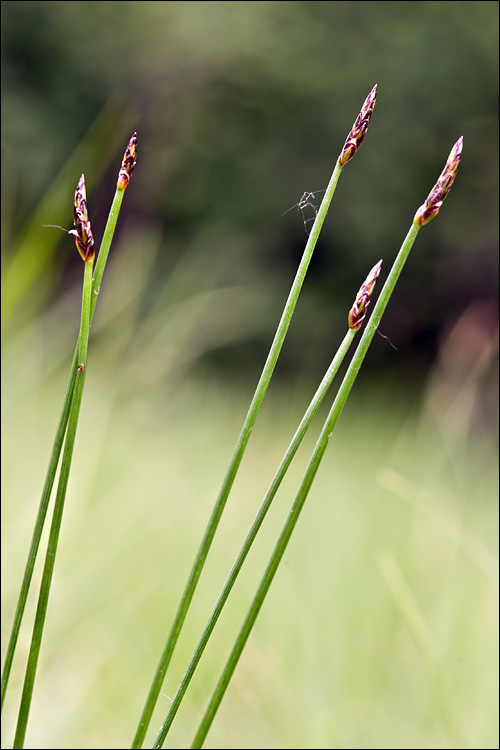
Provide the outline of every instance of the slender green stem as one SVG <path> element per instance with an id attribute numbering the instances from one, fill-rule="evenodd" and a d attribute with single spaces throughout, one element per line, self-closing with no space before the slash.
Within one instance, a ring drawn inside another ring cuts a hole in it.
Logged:
<path id="1" fill-rule="evenodd" d="M 39 655 L 58 543 L 64 505 L 73 452 L 86 372 L 87 349 L 90 326 L 90 317 L 92 286 L 92 270 L 93 262 L 85 262 L 81 324 L 79 340 L 78 362 L 74 393 L 71 405 L 59 480 L 41 585 L 22 695 L 14 743 L 14 748 L 23 748 Z"/>
<path id="2" fill-rule="evenodd" d="M 336 163 L 305 248 L 304 253 L 293 283 L 279 324 L 240 434 L 218 497 L 209 520 L 185 588 L 147 698 L 131 748 L 141 748 L 158 698 L 171 657 L 177 641 L 222 514 L 268 386 L 296 305 L 297 300 L 319 235 L 343 167 Z"/>
<path id="3" fill-rule="evenodd" d="M 1 694 L 1 705 L 3 706 L 20 629 L 34 568 L 48 506 L 66 430 L 75 384 L 77 368 L 77 348 L 74 355 L 64 403 L 54 442 L 34 529 L 27 562 L 19 595 L 12 628 L 6 653 L 4 668 L 2 673 Z"/>
<path id="4" fill-rule="evenodd" d="M 227 599 L 274 498 L 284 476 L 312 420 L 329 389 L 351 343 L 356 334 L 355 330 L 348 330 L 338 350 L 305 413 L 295 433 L 279 466 L 240 550 L 194 651 L 185 673 L 173 699 L 164 723 L 161 728 L 153 747 L 161 748 L 194 673 Z"/>
<path id="5" fill-rule="evenodd" d="M 90 321 L 92 322 L 94 312 L 106 263 L 109 253 L 115 230 L 125 190 L 117 188 L 113 200 L 107 221 L 99 252 L 95 265 L 92 292 L 91 310 Z"/>
<path id="6" fill-rule="evenodd" d="M 92 276 L 93 266 L 93 262 L 89 261 L 85 263 L 84 278 L 84 289 L 82 303 L 82 314 L 80 332 L 78 342 L 78 363 L 77 372 L 84 370 L 87 362 L 88 344 L 90 332 L 91 316 L 92 299 L 93 281 Z"/>
<path id="7" fill-rule="evenodd" d="M 302 509 L 336 423 L 352 387 L 395 285 L 419 230 L 418 224 L 412 224 L 399 252 L 376 304 L 371 317 L 367 325 L 326 420 L 297 494 L 265 572 L 221 676 L 210 701 L 191 746 L 193 748 L 201 748 L 215 716 L 249 635 L 271 584 Z"/>
<path id="8" fill-rule="evenodd" d="M 12 628 L 7 649 L 1 684 L 1 708 L 3 706 L 20 629 L 28 595 L 40 542 L 66 430 L 76 381 L 80 340 L 79 335 L 73 358 L 63 407 L 57 429 L 44 484 L 28 556 L 17 604 Z M 117 188 L 109 214 L 98 257 L 96 263 L 90 303 L 90 322 L 92 321 L 105 265 L 113 237 L 123 197 L 124 191 Z"/>

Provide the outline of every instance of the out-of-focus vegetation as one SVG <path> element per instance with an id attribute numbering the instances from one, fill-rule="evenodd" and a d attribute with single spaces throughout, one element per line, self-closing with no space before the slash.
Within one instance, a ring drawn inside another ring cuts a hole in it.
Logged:
<path id="1" fill-rule="evenodd" d="M 372 748 L 496 747 L 498 739 L 498 628 L 497 511 L 498 475 L 491 443 L 467 443 L 465 434 L 436 421 L 431 405 L 423 414 L 408 394 L 389 399 L 376 387 L 357 388 L 346 406 L 295 533 L 206 743 L 208 748 Z M 123 390 L 126 362 L 116 357 L 117 347 L 102 340 L 92 353 L 82 418 L 26 746 L 36 748 L 105 748 L 130 746 L 147 691 L 249 400 L 217 381 L 202 385 L 184 380 L 169 397 L 152 399 L 146 390 Z M 4 392 L 5 414 L 3 588 L 4 629 L 10 623 L 65 379 L 64 371 L 40 382 L 36 366 L 43 332 L 38 330 Z M 166 680 L 145 746 L 150 747 L 216 596 L 310 395 L 274 389 L 263 407 Z M 240 625 L 310 455 L 320 425 L 314 422 L 237 584 L 173 726 L 166 747 L 188 747 Z M 5 710 L 3 747 L 10 746 L 29 633 L 25 628 Z"/>
<path id="2" fill-rule="evenodd" d="M 414 214 L 434 183 L 455 140 L 464 135 L 464 154 L 456 182 L 438 218 L 422 229 L 380 328 L 396 347 L 377 336 L 335 433 L 292 543 L 209 736 L 208 747 L 498 747 L 497 508 L 498 353 L 497 284 L 498 3 L 489 2 L 251 2 L 2 2 L 3 463 L 4 525 L 3 634 L 8 633 L 77 333 L 82 269 L 72 238 L 44 224 L 71 226 L 74 187 L 85 172 L 90 214 L 97 244 L 109 209 L 120 160 L 131 131 L 138 131 L 138 163 L 125 198 L 91 333 L 88 377 L 53 593 L 28 732 L 28 747 L 126 747 L 130 744 L 157 661 L 306 240 L 302 216 L 293 209 L 303 192 L 324 189 L 344 140 L 372 84 L 378 83 L 378 100 L 365 143 L 341 177 L 285 346 L 179 648 L 151 731 L 157 729 L 237 549 L 291 436 L 347 325 L 347 311 L 367 271 L 381 257 L 389 268 Z M 173 728 L 169 747 L 188 746 L 296 489 L 319 427 L 315 424 L 280 497 Z M 26 627 L 6 709 L 5 742 L 10 742 L 29 635 Z"/>
<path id="3" fill-rule="evenodd" d="M 470 303 L 497 299 L 498 5 L 493 2 L 372 3 L 328 2 L 144 2 L 75 4 L 70 2 L 6 2 L 2 4 L 3 149 L 2 154 L 5 283 L 10 282 L 9 267 L 22 247 L 29 218 L 37 218 L 27 255 L 53 259 L 24 286 L 16 274 L 3 299 L 13 326 L 35 303 L 51 304 L 57 279 L 77 262 L 68 250 L 67 236 L 42 224 L 71 225 L 70 187 L 84 170 L 89 186 L 89 202 L 97 237 L 107 215 L 106 199 L 115 176 L 115 166 L 132 129 L 139 133 L 140 160 L 123 234 L 138 231 L 142 247 L 152 230 L 158 233 L 157 253 L 148 278 L 146 307 L 156 302 L 175 266 L 198 250 L 203 257 L 194 262 L 188 291 L 238 284 L 254 294 L 262 315 L 240 336 L 246 346 L 235 352 L 226 340 L 213 348 L 210 360 L 215 366 L 257 368 L 252 351 L 264 353 L 305 240 L 302 218 L 292 211 L 282 216 L 305 192 L 325 188 L 340 148 L 366 94 L 378 82 L 378 103 L 365 144 L 342 178 L 314 260 L 283 364 L 314 375 L 325 363 L 332 335 L 343 331 L 345 312 L 367 271 L 380 256 L 391 262 L 417 206 L 425 199 L 458 136 L 464 135 L 464 155 L 453 199 L 418 244 L 383 326 L 400 353 L 395 364 L 403 378 L 410 359 L 426 368 L 435 358 L 442 339 Z M 68 159 L 87 134 L 89 147 L 68 165 Z M 393 356 L 388 345 L 373 355 L 384 363 Z M 52 193 L 64 166 L 64 191 Z M 488 314 L 482 325 L 494 326 L 494 315 Z"/>

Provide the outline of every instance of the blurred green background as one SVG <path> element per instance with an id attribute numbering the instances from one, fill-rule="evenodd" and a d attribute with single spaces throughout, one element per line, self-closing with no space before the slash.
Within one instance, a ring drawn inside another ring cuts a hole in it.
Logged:
<path id="1" fill-rule="evenodd" d="M 250 400 L 307 238 L 302 215 L 293 207 L 304 192 L 324 190 L 341 147 L 367 93 L 378 83 L 378 101 L 363 147 L 342 173 L 289 333 L 174 662 L 151 732 L 152 739 L 228 569 L 293 431 L 346 329 L 347 312 L 368 270 L 382 257 L 384 279 L 419 205 L 425 200 L 458 136 L 464 135 L 463 157 L 456 183 L 438 218 L 421 231 L 379 329 L 394 344 L 377 335 L 331 442 L 297 531 L 207 741 L 207 747 L 498 747 L 498 573 L 498 4 L 494 2 L 138 2 L 2 2 L 2 187 L 3 637 L 9 630 L 78 327 L 82 266 L 72 238 L 47 223 L 71 228 L 73 189 L 84 171 L 93 230 L 99 244 L 124 149 L 133 130 L 138 132 L 138 161 L 122 210 L 91 334 L 89 372 L 49 615 L 27 740 L 27 747 L 128 747 L 168 629 Z M 257 545 L 172 731 L 169 747 L 188 746 L 253 593 L 320 429 L 315 423 Z M 10 743 L 30 633 L 27 626 L 6 707 L 5 742 Z"/>

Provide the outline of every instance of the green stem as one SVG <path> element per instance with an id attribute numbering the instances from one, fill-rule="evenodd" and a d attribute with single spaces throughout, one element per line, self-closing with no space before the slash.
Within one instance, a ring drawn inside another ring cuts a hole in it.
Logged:
<path id="1" fill-rule="evenodd" d="M 125 190 L 117 189 L 114 196 L 111 208 L 109 213 L 98 256 L 95 265 L 93 282 L 92 287 L 92 295 L 90 321 L 92 322 L 94 312 L 105 267 L 113 238 Z"/>
<path id="2" fill-rule="evenodd" d="M 40 649 L 57 549 L 65 499 L 73 452 L 86 372 L 87 351 L 90 326 L 90 318 L 92 287 L 92 271 L 93 263 L 90 261 L 85 263 L 83 290 L 81 323 L 79 341 L 78 364 L 74 392 L 71 405 L 59 480 L 41 585 L 24 683 L 14 743 L 14 748 L 22 748 L 24 743 Z"/>
<path id="3" fill-rule="evenodd" d="M 80 330 L 78 342 L 78 363 L 77 372 L 85 370 L 87 359 L 91 320 L 93 281 L 92 275 L 93 267 L 93 261 L 89 261 L 85 263 L 84 278 L 84 288 L 82 302 L 82 313 Z"/>
<path id="4" fill-rule="evenodd" d="M 291 441 L 272 481 L 222 589 L 212 612 L 207 622 L 171 704 L 164 723 L 161 728 L 153 747 L 161 748 L 183 698 L 222 610 L 246 558 L 268 511 L 285 474 L 312 420 L 330 387 L 356 333 L 353 329 L 348 331 L 307 409 L 294 436 Z"/>
<path id="5" fill-rule="evenodd" d="M 191 746 L 193 748 L 201 748 L 215 716 L 236 666 L 278 567 L 302 509 L 336 423 L 356 378 L 365 356 L 420 227 L 413 223 L 399 252 L 376 304 L 371 317 L 367 325 L 326 420 L 297 494 L 265 572 L 221 676 Z"/>
<path id="6" fill-rule="evenodd" d="M 2 673 L 1 692 L 1 706 L 3 706 L 20 629 L 34 568 L 45 519 L 66 429 L 76 380 L 78 346 L 74 354 L 64 403 L 53 446 L 34 529 L 26 565 L 6 654 L 4 668 Z"/>
<path id="7" fill-rule="evenodd" d="M 64 403 L 56 433 L 42 493 L 17 605 L 12 628 L 7 649 L 1 684 L 1 708 L 3 706 L 20 629 L 35 565 L 46 516 L 69 417 L 72 400 L 76 382 L 80 341 L 79 335 L 72 362 Z M 90 303 L 90 322 L 92 321 L 105 265 L 113 237 L 123 197 L 124 190 L 117 190 L 109 214 L 98 257 L 96 263 Z"/>
<path id="8" fill-rule="evenodd" d="M 240 434 L 218 497 L 209 520 L 185 588 L 147 698 L 131 748 L 141 748 L 177 641 L 222 514 L 268 386 L 296 305 L 297 300 L 319 235 L 343 167 L 336 163 L 309 237 L 272 344 Z"/>

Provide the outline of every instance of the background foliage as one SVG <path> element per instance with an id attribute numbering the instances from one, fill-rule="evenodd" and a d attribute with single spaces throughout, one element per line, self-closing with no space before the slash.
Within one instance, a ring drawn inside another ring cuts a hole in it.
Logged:
<path id="1" fill-rule="evenodd" d="M 4 233 L 7 258 L 13 253 L 26 219 L 93 124 L 104 142 L 76 166 L 71 178 L 82 169 L 95 184 L 91 202 L 97 232 L 107 213 L 101 204 L 114 178 L 115 163 L 108 172 L 105 164 L 120 153 L 132 127 L 140 133 L 141 165 L 127 215 L 135 231 L 157 230 L 159 246 L 148 284 L 148 301 L 157 297 L 176 263 L 198 247 L 210 262 L 210 279 L 198 265 L 193 272 L 198 289 L 243 282 L 257 294 L 263 317 L 247 335 L 263 353 L 305 240 L 301 216 L 283 212 L 297 202 L 303 192 L 326 187 L 332 165 L 364 97 L 376 81 L 380 87 L 377 110 L 364 151 L 345 173 L 311 271 L 301 314 L 284 362 L 316 371 L 323 347 L 343 328 L 344 313 L 367 270 L 380 256 L 390 262 L 417 206 L 425 199 L 457 137 L 463 133 L 466 148 L 454 199 L 426 235 L 412 261 L 411 276 L 403 279 L 384 326 L 406 363 L 410 355 L 426 367 L 435 358 L 441 338 L 470 304 L 497 299 L 498 5 L 492 2 L 355 3 L 345 2 L 98 2 L 81 7 L 71 2 L 5 2 L 3 7 L 3 133 Z M 55 230 L 43 230 L 58 245 L 57 266 L 68 267 L 67 239 Z M 49 215 L 40 223 L 71 223 L 68 202 L 56 208 L 61 222 Z M 233 366 L 242 359 L 220 345 L 217 361 Z M 492 327 L 495 316 L 482 309 L 483 326 Z M 44 274 L 55 279 L 50 264 Z"/>
<path id="2" fill-rule="evenodd" d="M 247 525 L 303 410 L 345 330 L 348 308 L 367 271 L 381 257 L 389 268 L 416 210 L 431 189 L 455 140 L 464 135 L 464 152 L 458 179 L 438 219 L 422 230 L 380 328 L 393 344 L 377 336 L 315 488 L 315 498 L 295 543 L 211 737 L 212 747 L 429 747 L 498 746 L 495 591 L 496 517 L 498 421 L 498 6 L 497 2 L 2 2 L 2 205 L 3 445 L 5 628 L 10 620 L 77 330 L 82 268 L 71 238 L 46 224 L 72 225 L 72 192 L 83 170 L 95 237 L 101 236 L 123 151 L 132 131 L 138 131 L 138 164 L 127 193 L 91 336 L 90 367 L 68 512 L 44 665 L 35 695 L 33 747 L 128 746 L 168 627 L 306 240 L 303 218 L 293 206 L 304 192 L 326 188 L 336 157 L 367 93 L 378 83 L 378 101 L 365 143 L 340 180 L 249 454 L 204 592 L 175 667 L 179 675 Z M 240 621 L 279 524 L 276 519 L 216 644 L 171 745 L 190 742 L 198 715 Z M 390 594 L 391 559 L 402 569 L 430 632 L 430 651 Z M 436 526 L 426 524 L 421 492 L 451 513 Z M 301 474 L 300 463 L 282 498 L 283 514 Z M 318 556 L 332 575 L 313 585 Z M 466 549 L 469 532 L 478 539 L 481 563 Z M 448 679 L 458 694 L 448 700 Z"/>

